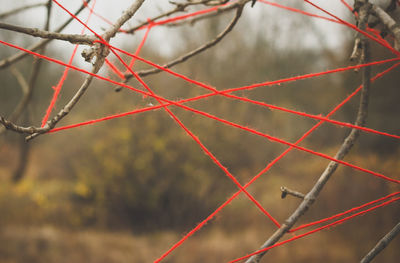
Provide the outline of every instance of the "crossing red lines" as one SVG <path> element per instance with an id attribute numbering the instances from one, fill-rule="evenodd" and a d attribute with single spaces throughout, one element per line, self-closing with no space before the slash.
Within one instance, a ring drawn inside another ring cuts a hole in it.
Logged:
<path id="1" fill-rule="evenodd" d="M 87 25 L 91 15 L 95 14 L 108 23 L 112 23 L 94 11 L 95 0 L 91 7 L 86 5 L 90 12 L 86 22 L 81 21 L 56 0 L 52 0 L 56 4 L 98 38 L 94 43 L 107 47 L 124 67 L 124 71 L 119 69 L 107 59 L 105 63 L 122 81 L 126 80 L 125 74 L 132 74 L 147 91 L 135 88 L 123 82 L 119 82 L 88 71 L 72 65 L 72 61 L 77 49 L 76 45 L 68 63 L 28 50 L 16 45 L 0 40 L 1 44 L 23 51 L 42 59 L 64 66 L 64 72 L 55 88 L 53 97 L 42 121 L 42 127 L 46 124 L 51 114 L 69 70 L 72 69 L 130 90 L 136 93 L 151 97 L 158 101 L 158 105 L 146 107 L 62 127 L 57 127 L 48 132 L 51 133 L 122 117 L 159 109 L 164 109 L 167 114 L 172 117 L 179 127 L 196 142 L 199 147 L 232 181 L 239 189 L 213 212 L 166 251 L 154 262 L 160 262 L 192 235 L 199 230 L 242 192 L 279 228 L 280 224 L 246 189 L 287 154 L 294 149 L 306 152 L 341 164 L 399 185 L 400 180 L 382 174 L 332 157 L 323 153 L 298 145 L 308 136 L 324 123 L 328 123 L 396 139 L 400 139 L 400 135 L 393 134 L 332 119 L 331 116 L 353 98 L 364 87 L 360 86 L 325 116 L 306 113 L 232 94 L 238 91 L 244 91 L 278 85 L 282 83 L 292 82 L 357 69 L 396 62 L 395 64 L 373 77 L 371 81 L 378 79 L 400 65 L 399 52 L 392 47 L 383 39 L 365 32 L 307 0 L 303 0 L 328 15 L 329 17 L 322 16 L 280 4 L 264 0 L 258 1 L 265 4 L 331 22 L 342 24 L 364 35 L 394 53 L 396 57 L 390 59 L 318 72 L 258 83 L 246 86 L 221 90 L 154 63 L 139 56 L 141 50 L 147 41 L 150 31 L 154 27 L 171 23 L 218 11 L 222 7 L 236 4 L 236 1 L 156 21 L 148 20 L 148 24 L 139 29 L 147 29 L 134 54 L 109 44 L 106 40 Z M 172 112 L 171 107 L 177 107 L 214 120 L 224 124 L 262 137 L 266 139 L 286 146 L 287 148 L 249 181 L 243 186 L 238 180 L 191 130 Z M 281 111 L 303 117 L 320 121 L 311 128 L 294 143 L 279 138 L 205 112 L 185 105 L 187 103 L 212 97 L 213 96 L 222 96 L 227 98 Z M 156 94 L 150 86 L 132 69 L 136 59 L 196 86 L 210 91 L 210 93 L 176 101 L 167 99 Z M 392 203 L 399 200 L 400 191 L 324 219 L 302 225 L 291 230 L 293 232 L 330 221 L 336 221 L 299 235 L 232 261 L 237 262 L 254 255 L 339 224 Z M 119 54 L 128 55 L 131 59 L 128 65 Z M 345 1 L 341 0 L 347 8 L 352 9 Z M 120 29 L 120 32 L 127 33 L 124 29 Z"/>

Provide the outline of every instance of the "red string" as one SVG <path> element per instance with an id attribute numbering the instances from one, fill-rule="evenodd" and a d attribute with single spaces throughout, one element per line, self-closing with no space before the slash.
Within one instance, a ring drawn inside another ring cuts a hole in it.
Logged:
<path id="1" fill-rule="evenodd" d="M 105 59 L 105 62 L 108 67 L 120 78 L 123 80 L 125 80 L 126 79 L 123 73 L 114 65 L 107 59 Z"/>
<path id="2" fill-rule="evenodd" d="M 280 242 L 277 243 L 273 245 L 257 251 L 240 258 L 238 258 L 228 263 L 232 263 L 240 261 L 248 258 L 252 256 L 269 250 L 275 247 L 277 247 L 295 240 L 309 235 L 320 231 L 324 229 L 336 226 L 336 225 L 344 223 L 346 221 L 374 210 L 378 208 L 386 206 L 396 201 L 400 200 L 400 197 L 388 201 L 381 204 L 370 208 L 352 215 L 329 224 L 313 230 L 297 236 L 295 236 L 287 240 Z"/>
<path id="3" fill-rule="evenodd" d="M 118 114 L 112 115 L 105 117 L 97 119 L 87 121 L 71 125 L 60 127 L 55 128 L 50 132 L 55 132 L 57 131 L 69 129 L 81 126 L 92 124 L 99 122 L 134 114 L 158 109 L 161 107 L 159 106 L 152 106 L 148 107 Z M 352 124 L 341 122 L 329 119 L 325 117 L 307 114 L 304 113 L 304 116 L 340 125 L 358 129 L 394 138 L 398 138 L 400 136 L 390 134 L 383 132 L 372 130 L 372 129 L 359 126 L 356 126 Z M 177 101 L 176 103 L 180 104 L 194 101 L 221 94 L 226 94 L 232 92 L 232 89 L 227 89 L 227 90 L 215 92 Z M 117 85 L 127 88 L 130 88 L 130 86 L 125 85 L 122 83 L 114 82 L 109 79 L 103 79 L 105 80 Z M 277 106 L 268 105 L 268 107 L 275 107 L 280 110 L 284 110 L 284 108 L 276 107 Z M 294 114 L 303 115 L 303 113 L 294 110 Z M 165 104 L 168 106 L 173 104 Z M 102 79 L 104 78 L 99 76 Z"/>
<path id="4" fill-rule="evenodd" d="M 353 12 L 353 8 L 344 0 L 340 0 L 344 6 L 345 6 L 352 12 Z"/>
<path id="5" fill-rule="evenodd" d="M 42 120 L 41 128 L 42 127 L 44 127 L 49 118 L 58 98 L 60 92 L 62 88 L 63 84 L 67 77 L 69 69 L 67 66 L 64 70 L 63 74 L 60 79 L 58 83 L 54 88 L 54 91 L 52 99 L 50 103 Z M 68 64 L 71 65 L 77 51 L 77 47 L 80 45 L 76 44 L 73 51 L 69 61 Z M 92 7 L 90 12 L 85 23 L 86 25 L 89 21 L 93 11 Z M 86 28 L 84 27 L 81 32 L 81 34 L 84 34 Z M 95 0 L 93 3 L 93 7 L 95 6 L 96 2 Z"/>
<path id="6" fill-rule="evenodd" d="M 211 158 L 216 164 L 226 172 L 227 172 L 226 168 L 223 167 L 219 162 L 201 143 L 183 124 L 184 123 L 180 122 L 178 118 L 174 115 L 172 113 L 169 109 L 165 107 L 166 110 L 178 123 L 200 146 Z M 112 48 L 111 50 L 120 60 L 142 84 L 153 96 L 155 95 L 144 82 L 140 79 L 138 75 L 133 72 L 115 52 Z M 243 191 L 248 195 L 253 202 L 257 204 L 257 202 L 247 193 L 246 192 L 236 180 L 233 176 L 230 176 L 230 177 L 241 189 Z M 250 130 L 245 127 L 237 125 L 233 125 L 236 127 L 241 128 L 246 130 Z M 162 103 L 161 98 L 156 98 L 161 105 Z M 202 113 L 206 116 L 214 117 L 211 115 L 206 113 Z M 227 124 L 230 123 L 221 119 L 219 120 Z M 186 108 L 182 105 L 178 105 L 178 106 L 182 107 Z M 190 109 L 195 112 L 196 112 L 196 110 Z M 284 142 L 285 141 L 279 140 L 278 141 Z M 266 137 L 269 138 L 267 137 L 272 138 L 271 136 Z M 228 176 L 231 174 L 227 173 Z M 200 113 L 200 111 L 197 111 L 198 112 Z"/>
<path id="7" fill-rule="evenodd" d="M 173 101 L 168 100 L 164 98 L 152 94 L 129 86 L 125 84 L 110 80 L 106 78 L 93 73 L 64 63 L 55 59 L 47 58 L 48 60 L 53 61 L 68 67 L 76 69 L 80 71 L 91 75 L 97 78 L 108 81 L 114 84 L 120 85 L 127 88 L 142 94 L 153 97 L 193 112 L 207 117 L 216 120 L 233 127 L 239 128 L 252 133 L 266 138 L 272 141 L 291 146 L 295 144 L 290 143 L 278 138 L 257 131 L 250 128 L 239 125 L 217 117 L 202 111 L 196 110 Z M 293 146 L 298 149 L 321 157 L 353 168 L 373 175 L 381 178 L 395 183 L 399 183 L 399 181 L 395 179 L 390 178 L 378 173 L 359 167 L 343 161 L 338 160 L 329 156 L 306 148 L 298 146 Z M 9 46 L 17 48 L 21 50 L 27 50 L 5 42 L 0 40 L 0 42 Z M 28 53 L 32 54 L 36 52 L 29 51 Z M 37 54 L 44 58 L 45 56 L 35 53 Z"/>
<path id="8" fill-rule="evenodd" d="M 86 1 L 84 0 L 82 0 L 82 1 L 87 8 L 89 8 L 90 11 L 96 16 L 105 22 L 110 25 L 111 25 L 115 24 L 100 14 L 94 11 L 93 8 L 89 7 Z M 120 32 L 127 33 L 125 30 L 121 29 L 117 30 Z"/>
<path id="9" fill-rule="evenodd" d="M 292 145 L 297 149 L 316 155 L 329 160 L 334 161 L 339 163 L 370 174 L 381 178 L 395 183 L 399 183 L 400 181 L 395 179 L 390 178 L 383 175 L 351 164 L 334 158 L 324 154 L 302 147 L 290 143 L 276 137 L 271 136 L 267 134 L 262 133 L 247 127 L 242 126 L 231 122 L 217 117 L 205 112 L 197 110 L 191 108 L 173 101 L 168 100 L 159 96 L 131 87 L 125 84 L 110 80 L 106 78 L 93 73 L 64 63 L 55 59 L 47 58 L 49 60 L 63 65 L 80 71 L 91 75 L 97 78 L 108 81 L 115 84 L 120 85 L 127 88 L 142 94 L 153 97 L 160 100 L 177 106 L 182 108 L 193 112 L 207 117 L 218 121 L 231 126 L 242 129 L 249 132 L 279 143 L 291 146 Z M 26 50 L 26 49 L 5 42 L 0 40 L 0 42 L 9 46 L 17 48 L 21 50 Z M 27 50 L 27 51 L 28 53 L 41 55 L 37 57 L 45 58 L 46 56 Z"/>
<path id="10" fill-rule="evenodd" d="M 345 215 L 349 214 L 366 207 L 385 200 L 393 197 L 400 194 L 400 192 L 396 192 L 386 196 L 370 202 L 364 204 L 360 206 L 356 207 L 353 208 L 337 214 L 330 217 L 325 218 L 320 220 L 305 224 L 302 225 L 289 231 L 289 232 L 293 232 L 312 226 L 326 222 Z"/>
<path id="11" fill-rule="evenodd" d="M 156 96 L 152 96 L 154 97 L 158 100 L 160 100 L 166 101 L 168 101 L 164 99 L 164 100 L 163 99 L 163 98 Z M 169 105 L 173 104 L 176 105 L 175 103 L 170 103 Z M 218 94 L 217 92 L 216 94 Z M 177 106 L 179 106 L 178 104 Z M 165 106 L 165 105 L 164 104 L 164 106 Z"/>
<path id="12" fill-rule="evenodd" d="M 246 191 L 240 183 L 228 170 L 208 149 L 199 139 L 199 138 L 192 133 L 179 119 L 176 115 L 172 113 L 170 109 L 163 103 L 165 101 L 170 103 L 171 102 L 161 97 L 156 95 L 150 88 L 140 77 L 140 76 L 133 71 L 111 47 L 111 52 L 113 52 L 126 68 L 145 88 L 149 92 L 151 96 L 155 98 L 159 103 L 173 119 L 177 122 L 179 126 L 185 130 L 187 134 L 191 137 L 221 170 L 238 186 L 240 190 L 244 192 L 248 197 L 279 229 L 280 225 L 276 219 L 262 207 L 260 203 L 249 193 Z"/>
<path id="13" fill-rule="evenodd" d="M 381 41 L 381 40 L 375 37 L 360 29 L 354 25 L 347 22 L 341 19 L 333 14 L 318 6 L 308 0 L 303 0 L 321 11 L 333 17 L 342 23 L 351 28 L 355 30 L 381 45 L 385 47 L 393 53 L 398 56 L 400 56 L 400 52 L 396 50 L 392 47 L 389 45 L 387 45 L 385 41 Z"/>
<path id="14" fill-rule="evenodd" d="M 239 195 L 241 191 L 237 191 L 204 220 L 200 223 L 177 242 L 158 259 L 154 262 L 159 262 L 162 260 L 178 247 L 186 240 L 196 232 L 200 230 L 204 226 L 213 218 L 225 207 Z M 255 176 L 247 183 L 243 187 L 246 188 L 256 181 L 261 175 L 265 173 L 274 165 L 293 149 L 293 147 L 290 147 L 272 161 L 260 172 Z M 329 117 L 339 110 L 341 108 L 363 88 L 360 85 L 357 89 L 338 105 L 326 116 Z M 321 121 L 315 125 L 300 138 L 295 144 L 298 144 L 310 135 L 316 129 L 324 123 Z M 395 68 L 395 67 L 400 65 L 400 63 L 389 68 L 384 71 L 379 73 L 371 79 L 372 82 L 383 76 Z"/>
<path id="15" fill-rule="evenodd" d="M 148 35 L 150 31 L 153 26 L 153 22 L 150 20 L 148 20 L 148 25 L 145 33 L 142 40 L 137 49 L 134 55 L 137 56 L 138 56 L 141 50 L 144 45 L 144 44 L 148 37 Z M 133 56 L 129 65 L 129 68 L 132 69 L 135 61 L 137 59 L 134 57 Z M 128 72 L 128 71 L 129 70 L 125 71 Z"/>
<path id="16" fill-rule="evenodd" d="M 197 11 L 187 14 L 174 17 L 166 19 L 160 21 L 156 21 L 155 20 L 154 25 L 162 25 L 187 19 L 188 18 L 200 15 L 205 14 L 216 11 L 221 7 L 229 5 L 233 5 L 235 1 L 232 2 L 216 6 L 206 9 Z"/>
<path id="17" fill-rule="evenodd" d="M 193 109 L 184 105 L 178 104 L 174 102 L 173 104 L 180 107 L 201 115 L 208 117 L 208 118 L 216 120 L 229 126 L 235 127 L 246 131 L 265 138 L 271 141 L 277 142 L 285 145 L 292 146 L 297 149 L 326 159 L 332 161 L 336 162 L 340 164 L 345 165 L 354 169 L 364 172 L 391 182 L 399 184 L 400 180 L 394 179 L 373 171 L 351 164 L 341 160 L 339 160 L 325 154 L 303 147 L 294 144 L 273 136 L 263 133 L 248 127 L 243 126 L 215 116 L 211 114 L 199 110 Z M 163 100 L 168 101 L 160 97 L 159 98 Z"/>
<path id="18" fill-rule="evenodd" d="M 258 201 L 254 199 L 250 193 L 248 193 L 236 179 L 219 161 L 201 142 L 165 105 L 163 105 L 163 101 L 171 103 L 171 101 L 165 99 L 153 93 L 153 92 L 148 86 L 123 60 L 114 50 L 112 47 L 110 50 L 120 61 L 132 75 L 134 75 L 137 80 L 147 89 L 151 96 L 155 98 L 164 108 L 170 116 L 174 118 L 177 123 L 188 133 L 203 150 L 214 162 L 218 166 L 222 169 L 229 178 L 245 193 L 256 206 L 260 208 L 260 209 L 265 215 L 271 219 L 273 223 L 277 225 L 278 229 L 280 227 L 279 223 L 260 205 Z M 73 17 L 95 34 L 96 34 L 103 43 L 108 44 L 101 36 L 97 34 L 74 15 L 71 13 L 64 7 L 57 3 L 60 7 L 66 11 Z M 187 107 L 178 104 L 178 106 L 183 107 Z"/>
<path id="19" fill-rule="evenodd" d="M 66 12 L 73 18 L 76 20 L 91 32 L 97 37 L 101 40 L 103 40 L 105 42 L 102 38 L 102 37 L 89 27 L 76 16 L 67 9 L 56 0 L 51 0 L 55 3 L 62 9 Z"/>
<path id="20" fill-rule="evenodd" d="M 352 124 L 329 119 L 321 116 L 309 114 L 303 112 L 292 110 L 282 107 L 277 106 L 254 100 L 249 99 L 245 97 L 243 97 L 227 94 L 232 92 L 228 90 L 224 91 L 219 91 L 214 88 L 203 83 L 198 81 L 193 80 L 185 76 L 163 67 L 145 59 L 141 58 L 136 55 L 133 55 L 123 50 L 117 48 L 111 47 L 120 52 L 124 54 L 140 60 L 150 65 L 182 79 L 197 86 L 210 90 L 214 92 L 213 94 L 217 93 L 224 96 L 258 105 L 265 107 L 282 111 L 294 114 L 301 116 L 324 121 L 341 126 L 353 128 L 361 130 L 394 138 L 400 139 L 400 136 L 391 134 L 384 132 L 378 131 L 368 128 Z M 400 58 L 396 58 L 397 61 Z M 289 81 L 293 81 L 290 78 Z"/>
<path id="21" fill-rule="evenodd" d="M 82 24 L 86 27 L 87 27 L 84 23 L 71 13 L 62 6 L 55 0 L 54 0 L 58 5 L 76 19 Z M 97 33 L 92 30 L 93 29 L 87 28 L 102 40 L 101 43 L 105 44 L 109 46 L 111 46 L 103 40 Z M 357 127 L 351 124 L 346 124 L 342 126 L 353 127 Z M 123 52 L 132 56 L 133 57 L 134 57 L 133 55 L 123 51 L 119 49 L 115 49 L 122 52 Z M 366 128 L 365 130 L 371 132 L 374 130 Z M 292 78 L 288 81 L 297 80 L 296 78 Z M 236 91 L 241 89 L 243 88 L 240 88 L 238 89 L 232 91 Z M 387 133 L 381 133 L 383 136 L 384 134 L 388 135 Z M 251 86 L 255 87 L 257 86 L 253 85 Z M 301 115 L 305 116 L 304 113 Z M 311 115 L 307 115 L 310 117 L 311 117 Z M 239 97 L 234 97 L 237 98 L 241 98 Z M 314 75 L 314 77 L 316 76 L 318 75 Z M 189 81 L 188 77 L 187 80 L 188 81 Z M 339 18 L 336 19 L 340 20 Z M 310 3 L 310 4 L 314 5 L 311 3 Z M 248 101 L 250 100 L 248 99 L 247 99 Z M 274 84 L 276 83 L 271 83 Z M 255 84 L 258 85 L 260 84 Z M 268 105 L 263 105 L 266 106 Z M 336 124 L 338 123 L 337 121 Z M 304 0 L 306 1 L 308 0 Z M 203 9 L 202 11 L 204 11 Z M 279 83 L 281 83 L 280 81 Z M 232 96 L 231 94 L 230 96 Z M 299 113 L 298 111 L 297 113 Z M 318 118 L 317 116 L 316 118 Z M 327 119 L 326 121 L 328 121 Z"/>

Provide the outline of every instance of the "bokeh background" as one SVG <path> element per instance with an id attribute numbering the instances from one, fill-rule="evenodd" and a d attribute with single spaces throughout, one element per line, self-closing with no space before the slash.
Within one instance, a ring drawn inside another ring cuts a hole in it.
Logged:
<path id="1" fill-rule="evenodd" d="M 20 135 L 8 131 L 0 136 L 0 262 L 152 262 L 226 200 L 237 188 L 184 131 L 161 109 L 42 136 L 26 145 Z M 220 44 L 172 69 L 178 72 L 211 85 L 220 90 L 350 65 L 349 57 L 353 44 L 354 32 L 343 26 L 258 3 L 252 8 L 246 7 L 238 25 Z M 225 262 L 244 255 L 259 247 L 276 228 L 245 196 L 239 196 L 213 220 L 164 260 L 164 262 Z M 271 250 L 267 260 L 274 262 L 357 262 L 397 223 L 400 216 L 398 202 L 341 225 Z M 244 185 L 287 147 L 172 106 L 172 110 Z M 237 93 L 249 98 L 313 114 L 326 114 L 360 84 L 361 73 L 349 71 Z M 299 204 L 300 200 L 290 197 L 281 200 L 279 187 L 284 186 L 305 193 L 311 188 L 327 164 L 327 160 L 294 150 L 251 186 L 248 191 L 279 221 L 283 222 Z M 292 142 L 314 125 L 317 121 L 217 96 L 187 104 L 187 105 Z M 299 223 L 320 219 L 397 191 L 397 186 L 353 169 L 340 167 L 329 182 L 312 208 Z M 190 25 L 153 28 L 141 53 L 143 57 L 162 64 L 214 38 L 230 21 L 233 14 L 229 13 Z M 96 80 L 77 106 L 59 125 L 66 125 L 138 108 L 158 102 L 125 89 L 117 93 L 111 84 Z M 400 171 L 398 140 L 363 132 L 346 161 L 398 179 Z M 400 134 L 399 68 L 373 84 L 367 127 L 395 134 Z M 45 61 L 29 107 L 29 122 L 38 125 L 53 94 L 53 88 L 63 71 L 63 67 Z M 160 73 L 144 79 L 157 94 L 175 100 L 203 94 L 203 90 L 165 73 Z M 307 139 L 301 145 L 333 156 L 350 130 L 325 123 Z M 22 94 L 17 81 L 6 68 L 0 71 L 0 115 L 10 115 Z M 5 22 L 32 27 L 43 27 L 45 11 L 39 8 L 6 19 Z M 84 74 L 70 71 L 56 106 L 58 111 L 84 80 Z M 113 22 L 130 1 L 97 1 L 96 11 Z M 167 2 L 149 0 L 144 5 L 130 26 L 171 7 Z M 67 61 L 74 46 L 53 40 L 46 49 L 46 55 Z M 141 31 L 132 35 L 119 34 L 112 43 L 133 53 L 145 32 Z M 335 119 L 347 122 L 354 121 L 360 97 L 356 97 L 334 115 Z M 400 257 L 398 237 L 377 257 L 376 262 L 397 262 Z M 25 47 L 38 40 L 31 37 L 1 30 L 0 39 Z M 351 13 L 337 1 L 314 1 L 349 21 L 354 22 Z M 13 66 L 28 77 L 34 58 L 27 57 Z M 393 57 L 380 46 L 372 45 L 373 61 Z M 51 23 L 53 27 L 68 17 L 55 5 Z M 31 1 L 14 2 L 1 0 L 0 13 Z M 301 1 L 279 1 L 279 3 L 318 13 Z M 89 24 L 99 32 L 108 25 L 94 16 Z M 16 51 L 6 47 L 0 47 L 0 59 L 6 58 Z M 59 1 L 74 11 L 82 1 Z M 79 33 L 81 26 L 73 22 L 64 32 Z M 73 62 L 76 66 L 90 68 L 78 54 Z M 17 183 L 11 179 L 22 165 L 22 177 Z M 101 74 L 118 80 L 109 70 L 103 69 Z M 135 70 L 149 68 L 136 61 Z M 372 70 L 376 74 L 386 66 L 374 66 Z M 141 88 L 137 82 L 131 81 L 131 85 Z M 85 18 L 88 13 L 84 12 L 79 16 Z"/>

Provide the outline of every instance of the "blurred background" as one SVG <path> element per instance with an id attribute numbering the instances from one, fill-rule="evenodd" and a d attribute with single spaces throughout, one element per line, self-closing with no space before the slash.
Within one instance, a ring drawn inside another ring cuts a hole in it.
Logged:
<path id="1" fill-rule="evenodd" d="M 7 131 L 0 135 L 0 262 L 152 262 L 206 217 L 238 189 L 168 114 L 161 109 L 41 136 L 26 145 L 23 136 Z M 349 58 L 353 46 L 354 32 L 341 25 L 291 12 L 258 2 L 252 9 L 247 5 L 237 26 L 217 45 L 172 69 L 221 90 L 351 65 Z M 162 262 L 227 262 L 257 249 L 275 231 L 275 226 L 244 196 L 240 195 L 215 218 Z M 274 262 L 357 262 L 400 220 L 399 204 L 395 203 L 335 227 L 271 250 L 264 261 Z M 285 146 L 175 107 L 169 107 L 243 185 L 285 150 Z M 304 80 L 240 92 L 236 95 L 312 114 L 327 114 L 361 84 L 361 73 L 347 71 Z M 294 149 L 247 189 L 279 222 L 283 222 L 301 201 L 292 197 L 281 199 L 280 187 L 284 186 L 305 193 L 309 191 L 327 164 L 326 160 Z M 218 96 L 212 96 L 186 105 L 294 143 L 318 121 Z M 310 210 L 298 224 L 320 219 L 398 191 L 397 186 L 353 169 L 340 166 Z M 153 27 L 140 55 L 159 64 L 165 63 L 214 38 L 231 20 L 233 12 L 177 27 Z M 58 126 L 62 126 L 157 104 L 155 100 L 127 90 L 115 92 L 114 85 L 96 79 L 77 106 Z M 398 140 L 363 132 L 345 161 L 399 179 L 400 168 Z M 400 135 L 399 68 L 373 83 L 367 127 Z M 41 72 L 26 114 L 17 123 L 39 125 L 63 70 L 62 66 L 43 61 Z M 144 77 L 145 82 L 158 94 L 172 100 L 177 100 L 207 93 L 200 88 L 164 73 Z M 350 129 L 325 123 L 303 142 L 302 146 L 333 156 Z M 22 95 L 17 79 L 8 68 L 0 70 L 0 116 L 11 115 Z M 46 8 L 41 7 L 7 18 L 2 21 L 23 26 L 43 28 Z M 55 112 L 61 109 L 79 87 L 85 76 L 71 70 L 57 102 Z M 112 2 L 97 0 L 95 11 L 113 22 L 131 1 Z M 147 1 L 127 28 L 172 7 L 168 2 Z M 144 34 L 144 29 L 132 35 L 119 34 L 111 43 L 130 52 L 135 51 Z M 46 48 L 45 55 L 68 61 L 74 45 L 53 40 Z M 360 96 L 356 96 L 332 117 L 344 122 L 354 122 Z M 1 30 L 0 39 L 25 47 L 39 40 L 32 37 Z M 352 14 L 339 1 L 314 1 L 354 24 Z M 400 239 L 396 238 L 377 258 L 376 262 L 398 262 Z M 34 59 L 30 55 L 12 66 L 29 77 Z M 300 1 L 289 0 L 276 2 L 318 14 L 316 10 Z M 373 60 L 380 60 L 394 56 L 374 43 L 372 47 Z M 54 5 L 50 30 L 68 17 Z M 0 13 L 30 2 L 1 0 Z M 100 32 L 109 26 L 94 15 L 88 24 Z M 17 52 L 3 45 L 0 49 L 0 60 Z M 59 1 L 71 10 L 75 10 L 81 5 L 81 1 Z M 64 32 L 79 33 L 83 27 L 73 22 Z M 73 64 L 80 67 L 89 68 L 78 53 Z M 99 74 L 118 80 L 105 66 Z M 372 67 L 373 75 L 389 67 L 385 65 Z M 133 69 L 140 70 L 150 67 L 137 61 Z M 109 59 L 122 69 L 114 56 Z M 89 13 L 85 11 L 78 16 L 85 19 Z M 133 79 L 129 84 L 142 89 Z"/>

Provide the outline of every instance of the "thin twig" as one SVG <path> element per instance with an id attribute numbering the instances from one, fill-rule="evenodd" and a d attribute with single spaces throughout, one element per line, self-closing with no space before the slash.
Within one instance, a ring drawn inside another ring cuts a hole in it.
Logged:
<path id="1" fill-rule="evenodd" d="M 361 263 L 368 263 L 372 261 L 382 250 L 386 248 L 386 247 L 400 232 L 400 222 L 380 240 L 371 251 L 369 251 L 367 255 L 359 262 Z"/>
<path id="2" fill-rule="evenodd" d="M 139 29 L 140 29 L 146 26 L 151 22 L 156 22 L 162 18 L 171 16 L 172 15 L 176 13 L 185 11 L 186 8 L 190 6 L 199 5 L 213 5 L 211 6 L 217 5 L 221 5 L 226 3 L 229 2 L 225 0 L 223 1 L 219 1 L 212 3 L 208 3 L 211 1 L 207 0 L 203 0 L 201 1 L 193 2 L 179 3 L 175 3 L 173 2 L 171 3 L 177 6 L 173 9 L 149 19 L 149 20 L 145 21 L 134 27 L 127 29 L 122 32 L 127 33 L 133 33 Z M 168 26 L 174 23 L 169 23 L 165 25 Z M 234 8 L 229 8 L 229 10 L 230 10 Z"/>
<path id="3" fill-rule="evenodd" d="M 282 187 L 280 188 L 282 193 L 281 194 L 281 198 L 284 199 L 287 195 L 291 195 L 298 198 L 303 199 L 304 199 L 305 195 L 297 191 L 292 190 L 286 187 Z"/>
<path id="4" fill-rule="evenodd" d="M 14 63 L 27 56 L 28 56 L 28 53 L 22 51 L 0 61 L 0 69 L 2 69 Z M 43 47 L 49 43 L 53 39 L 44 39 L 32 45 L 27 48 L 28 50 L 35 51 Z M 68 19 L 61 25 L 56 29 L 52 32 L 61 32 L 65 27 L 71 23 L 74 19 L 72 17 Z M 80 8 L 74 13 L 75 16 L 79 14 L 81 11 L 85 9 L 85 4 L 82 4 Z M 88 3 L 92 0 L 86 0 L 86 3 Z"/>
<path id="5" fill-rule="evenodd" d="M 16 32 L 27 34 L 35 37 L 39 37 L 45 39 L 55 39 L 60 40 L 67 41 L 74 44 L 83 44 L 92 45 L 94 40 L 96 40 L 95 36 L 88 35 L 72 34 L 64 34 L 55 32 L 51 32 L 34 28 L 23 27 L 0 22 L 0 29 L 3 29 Z"/>
<path id="6" fill-rule="evenodd" d="M 186 61 L 190 58 L 195 56 L 217 44 L 219 42 L 232 30 L 237 23 L 241 15 L 241 10 L 243 6 L 246 1 L 241 1 L 243 2 L 238 2 L 234 5 L 237 10 L 235 17 L 231 21 L 228 25 L 221 33 L 217 35 L 217 37 L 195 49 L 179 57 L 174 60 L 169 62 L 161 66 L 164 68 L 169 68 L 176 65 Z M 161 72 L 162 70 L 158 68 L 153 68 L 153 69 L 138 71 L 137 74 L 141 77 Z M 127 81 L 134 76 L 129 73 L 125 75 Z M 122 88 L 118 87 L 117 86 L 116 91 L 118 91 Z"/>
<path id="7" fill-rule="evenodd" d="M 314 202 L 325 185 L 336 170 L 339 163 L 331 161 L 329 164 L 321 175 L 319 179 L 305 197 L 301 203 L 288 219 L 284 222 L 278 230 L 273 233 L 270 237 L 261 247 L 261 249 L 266 248 L 274 244 L 289 231 L 301 216 L 305 214 Z M 368 103 L 370 84 L 370 67 L 366 67 L 363 69 L 362 82 L 363 87 L 355 125 L 360 126 L 364 126 L 367 116 Z M 334 158 L 340 160 L 344 158 L 353 146 L 360 133 L 360 131 L 356 129 L 352 129 L 350 133 L 346 138 Z M 369 44 L 365 37 L 361 37 L 362 49 L 362 53 L 363 63 L 367 63 L 370 59 L 369 48 Z M 267 252 L 265 251 L 249 258 L 245 263 L 258 263 Z M 368 10 L 361 8 L 359 12 L 360 19 L 368 15 L 367 11 Z M 366 28 L 359 28 L 363 30 Z"/>
<path id="8" fill-rule="evenodd" d="M 3 19 L 11 15 L 17 14 L 17 13 L 21 12 L 34 8 L 38 7 L 45 6 L 48 4 L 46 3 L 35 3 L 33 4 L 27 5 L 20 7 L 16 8 L 12 10 L 7 11 L 1 14 L 0 15 L 0 19 Z"/>
<path id="9" fill-rule="evenodd" d="M 166 26 L 169 27 L 173 27 L 180 26 L 186 24 L 194 25 L 196 22 L 213 17 L 221 15 L 221 14 L 229 12 L 237 8 L 236 7 L 236 6 L 232 4 L 231 5 L 227 5 L 219 7 L 218 9 L 213 12 L 207 13 L 190 18 L 185 20 L 172 23 L 167 23 Z"/>

